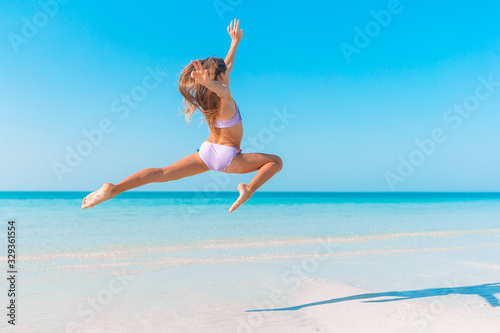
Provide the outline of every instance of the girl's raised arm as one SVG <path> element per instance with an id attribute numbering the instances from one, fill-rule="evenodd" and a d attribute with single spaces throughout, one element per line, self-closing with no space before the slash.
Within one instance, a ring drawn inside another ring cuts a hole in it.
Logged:
<path id="1" fill-rule="evenodd" d="M 191 77 L 199 81 L 199 83 L 205 86 L 209 89 L 215 93 L 221 98 L 226 97 L 229 91 L 228 86 L 218 81 L 211 80 L 207 70 L 203 69 L 202 65 L 199 60 L 195 61 L 197 62 L 191 61 L 194 67 L 195 67 L 195 71 L 191 72 Z"/>
<path id="2" fill-rule="evenodd" d="M 239 30 L 239 20 L 234 19 L 234 27 L 233 25 L 233 21 L 231 21 L 230 26 L 228 26 L 227 30 L 232 40 L 231 44 L 230 49 L 225 59 L 225 62 L 227 66 L 227 70 L 226 74 L 229 75 L 232 71 L 236 50 L 239 43 L 243 35 L 243 29 Z"/>

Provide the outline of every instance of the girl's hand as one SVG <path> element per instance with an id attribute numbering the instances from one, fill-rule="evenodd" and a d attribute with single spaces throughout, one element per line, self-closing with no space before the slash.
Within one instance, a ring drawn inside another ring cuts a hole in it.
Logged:
<path id="1" fill-rule="evenodd" d="M 202 68 L 202 65 L 198 59 L 196 62 L 192 61 L 191 62 L 195 68 L 195 71 L 191 72 L 191 77 L 199 81 L 201 84 L 206 85 L 210 80 L 209 75 L 207 70 Z"/>
<path id="2" fill-rule="evenodd" d="M 232 40 L 235 41 L 239 42 L 241 39 L 243 35 L 243 29 L 239 30 L 239 20 L 234 19 L 234 27 L 233 25 L 233 21 L 231 21 L 230 26 L 228 26 L 227 30 L 230 35 Z"/>

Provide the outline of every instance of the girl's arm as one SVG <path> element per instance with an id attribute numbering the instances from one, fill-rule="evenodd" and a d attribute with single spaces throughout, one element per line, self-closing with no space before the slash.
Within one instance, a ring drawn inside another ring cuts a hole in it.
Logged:
<path id="1" fill-rule="evenodd" d="M 207 69 L 203 70 L 202 66 L 199 60 L 195 61 L 197 62 L 191 61 L 196 70 L 191 73 L 191 77 L 199 81 L 199 83 L 205 86 L 210 90 L 217 94 L 221 99 L 227 96 L 229 91 L 229 87 L 221 82 L 212 80 L 210 78 Z"/>
<path id="2" fill-rule="evenodd" d="M 232 71 L 236 50 L 241 39 L 243 35 L 243 29 L 239 30 L 239 20 L 234 19 L 234 27 L 233 25 L 233 21 L 231 21 L 230 26 L 228 26 L 227 30 L 230 35 L 232 40 L 231 44 L 230 49 L 225 59 L 226 67 L 227 65 L 227 70 L 226 74 L 229 75 Z"/>

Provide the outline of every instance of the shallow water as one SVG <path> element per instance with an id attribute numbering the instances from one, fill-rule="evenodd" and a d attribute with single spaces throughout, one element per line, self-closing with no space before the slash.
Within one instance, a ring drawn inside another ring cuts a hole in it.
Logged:
<path id="1" fill-rule="evenodd" d="M 0 197 L 0 215 L 7 219 L 15 219 L 18 230 L 18 245 L 20 254 L 57 253 L 119 249 L 124 246 L 133 245 L 138 246 L 179 245 L 218 240 L 270 240 L 303 239 L 325 237 L 345 237 L 410 233 L 420 233 L 464 231 L 496 229 L 500 227 L 500 193 L 322 193 L 266 192 L 256 193 L 249 201 L 232 213 L 228 213 L 228 209 L 237 197 L 236 193 L 225 192 L 212 194 L 185 192 L 132 192 L 126 193 L 93 208 L 81 210 L 81 202 L 87 193 L 79 192 L 1 192 Z M 485 232 L 482 237 L 489 236 Z"/>
<path id="2" fill-rule="evenodd" d="M 293 292 L 304 279 L 322 279 L 380 292 L 399 290 L 419 295 L 420 289 L 466 287 L 468 294 L 450 296 L 445 300 L 458 306 L 475 307 L 488 306 L 481 285 L 498 282 L 500 237 L 500 193 L 256 193 L 249 201 L 232 213 L 228 211 L 238 193 L 140 192 L 126 193 L 93 208 L 81 210 L 81 203 L 87 192 L 0 192 L 0 215 L 4 220 L 4 236 L 0 235 L 3 252 L 0 256 L 6 261 L 7 219 L 15 219 L 17 229 L 18 319 L 23 329 L 56 332 L 75 332 L 67 328 L 76 325 L 81 332 L 136 331 L 138 326 L 151 325 L 151 333 L 175 327 L 180 331 L 192 331 L 193 324 L 200 328 L 224 323 L 229 331 L 234 331 L 246 310 L 255 308 L 257 303 L 269 299 L 270 290 L 281 289 L 286 297 L 283 305 L 293 306 Z M 102 299 L 97 311 L 91 307 L 89 301 L 109 293 L 110 286 L 119 280 L 118 276 L 131 279 L 124 289 L 112 294 L 109 301 Z M 301 312 L 283 315 L 282 322 L 306 320 Z M 424 302 L 435 302 L 436 296 L 418 299 Z M 488 287 L 488 292 L 497 292 L 497 287 Z M 1 281 L 0 286 L 6 291 L 6 281 Z M 202 304 L 218 304 L 203 308 Z"/>

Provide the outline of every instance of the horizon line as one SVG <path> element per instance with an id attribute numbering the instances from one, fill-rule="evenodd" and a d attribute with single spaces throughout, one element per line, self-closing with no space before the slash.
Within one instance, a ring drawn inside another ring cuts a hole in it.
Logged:
<path id="1" fill-rule="evenodd" d="M 500 194 L 500 191 L 257 191 L 254 193 L 385 193 L 390 194 L 417 193 L 475 193 Z M 70 191 L 58 190 L 0 190 L 0 193 L 70 193 L 89 192 L 93 192 L 92 190 L 88 191 L 84 190 L 72 190 Z M 201 193 L 238 193 L 237 189 L 236 191 L 127 191 L 123 193 Z"/>

